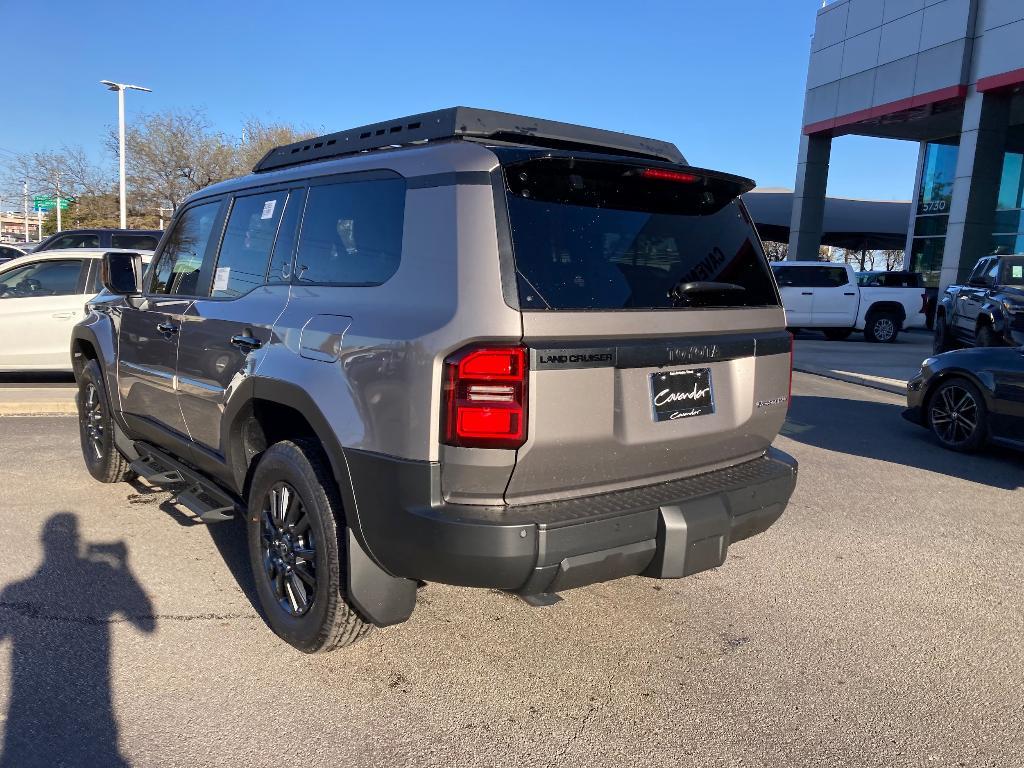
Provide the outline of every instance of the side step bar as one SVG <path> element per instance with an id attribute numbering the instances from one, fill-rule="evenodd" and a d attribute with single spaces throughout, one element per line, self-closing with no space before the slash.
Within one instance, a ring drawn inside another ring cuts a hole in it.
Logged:
<path id="1" fill-rule="evenodd" d="M 166 490 L 174 494 L 173 503 L 188 510 L 205 524 L 232 520 L 239 507 L 234 499 L 216 485 L 163 452 L 146 443 L 137 442 L 133 445 L 140 457 L 130 464 L 130 468 L 148 485 Z"/>

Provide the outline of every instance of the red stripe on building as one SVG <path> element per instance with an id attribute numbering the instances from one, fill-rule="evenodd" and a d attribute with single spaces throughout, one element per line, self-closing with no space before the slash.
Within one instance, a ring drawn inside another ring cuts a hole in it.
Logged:
<path id="1" fill-rule="evenodd" d="M 830 131 L 842 133 L 842 129 L 866 121 L 933 104 L 966 98 L 968 86 L 958 85 L 941 89 L 844 115 L 828 120 L 805 125 L 803 132 L 806 136 Z"/>
<path id="2" fill-rule="evenodd" d="M 981 93 L 1010 88 L 1017 86 L 1024 85 L 1024 68 L 1012 71 L 979 79 L 976 84 L 976 90 Z"/>

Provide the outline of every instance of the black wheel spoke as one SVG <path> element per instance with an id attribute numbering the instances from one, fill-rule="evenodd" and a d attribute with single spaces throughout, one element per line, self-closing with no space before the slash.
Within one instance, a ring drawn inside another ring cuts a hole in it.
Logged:
<path id="1" fill-rule="evenodd" d="M 315 578 L 312 573 L 308 572 L 306 564 L 298 563 L 293 569 L 293 571 L 298 577 L 300 579 L 312 589 L 315 589 L 316 583 Z"/>
<path id="2" fill-rule="evenodd" d="M 306 514 L 304 508 L 300 517 L 295 522 L 292 528 L 292 532 L 296 535 L 302 535 L 309 529 L 310 523 L 308 514 Z"/>
<path id="3" fill-rule="evenodd" d="M 316 553 L 312 548 L 299 546 L 294 549 L 293 552 L 296 557 L 308 562 L 314 562 Z"/>

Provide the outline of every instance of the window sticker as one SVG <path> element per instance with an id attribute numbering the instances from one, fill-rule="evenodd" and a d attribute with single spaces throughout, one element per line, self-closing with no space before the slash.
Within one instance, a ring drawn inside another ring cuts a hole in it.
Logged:
<path id="1" fill-rule="evenodd" d="M 1024 278 L 1024 265 L 1020 266 L 1014 265 L 1012 268 L 1012 277 L 1015 279 L 1020 279 Z"/>
<path id="2" fill-rule="evenodd" d="M 230 272 L 230 267 L 221 267 L 216 269 L 213 290 L 216 291 L 226 291 L 228 287 Z"/>
<path id="3" fill-rule="evenodd" d="M 276 205 L 276 199 L 272 199 L 265 202 L 262 211 L 261 220 L 269 219 L 273 217 Z"/>

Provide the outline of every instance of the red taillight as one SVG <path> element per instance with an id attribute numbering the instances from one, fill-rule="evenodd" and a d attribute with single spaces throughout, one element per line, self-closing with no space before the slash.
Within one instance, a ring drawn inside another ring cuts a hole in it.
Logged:
<path id="1" fill-rule="evenodd" d="M 514 449 L 522 446 L 526 439 L 528 357 L 523 346 L 488 346 L 467 348 L 448 357 L 444 364 L 443 392 L 445 408 L 442 427 L 442 441 L 453 446 Z"/>
<path id="2" fill-rule="evenodd" d="M 701 177 L 692 174 L 664 169 L 650 168 L 641 170 L 640 175 L 645 178 L 672 181 L 683 183 L 695 183 L 699 181 Z"/>

